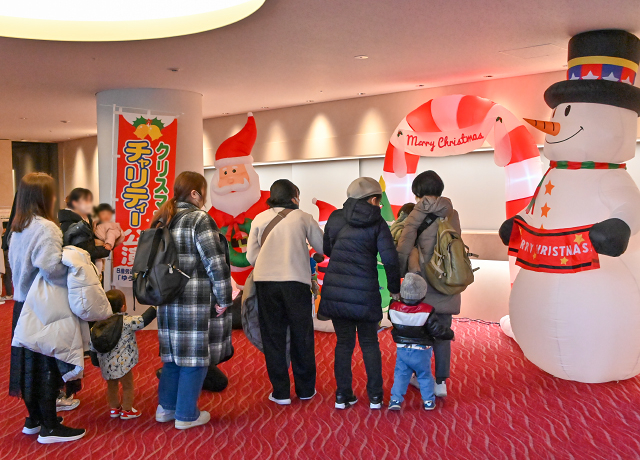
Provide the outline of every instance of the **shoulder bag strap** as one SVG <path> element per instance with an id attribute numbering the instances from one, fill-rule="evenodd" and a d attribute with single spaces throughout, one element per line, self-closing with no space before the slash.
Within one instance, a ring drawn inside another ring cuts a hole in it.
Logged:
<path id="1" fill-rule="evenodd" d="M 283 209 L 272 219 L 264 230 L 260 242 L 260 246 L 263 246 L 268 236 L 275 226 L 279 223 L 289 214 L 294 210 L 292 209 Z"/>
<path id="2" fill-rule="evenodd" d="M 424 231 L 436 221 L 439 217 L 436 214 L 430 213 L 425 217 L 425 219 L 418 228 L 417 233 L 415 245 L 418 249 L 420 269 L 424 271 L 424 267 L 425 263 L 424 255 L 420 247 L 419 238 Z"/>
<path id="3" fill-rule="evenodd" d="M 176 225 L 178 221 L 180 221 L 183 217 L 192 212 L 194 212 L 198 209 L 188 208 L 190 209 L 185 209 L 180 211 L 175 214 L 169 223 L 168 228 L 171 229 Z"/>
<path id="4" fill-rule="evenodd" d="M 417 232 L 416 241 L 425 230 L 438 219 L 438 215 L 431 213 L 427 214 L 427 215 L 424 220 L 418 228 Z"/>

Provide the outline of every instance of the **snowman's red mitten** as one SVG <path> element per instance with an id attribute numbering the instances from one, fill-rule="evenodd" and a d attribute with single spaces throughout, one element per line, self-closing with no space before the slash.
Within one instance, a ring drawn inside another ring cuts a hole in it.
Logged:
<path id="1" fill-rule="evenodd" d="M 499 230 L 499 236 L 505 246 L 508 246 L 510 241 L 513 227 L 514 220 L 517 219 L 524 221 L 519 215 L 513 217 L 504 221 Z"/>
<path id="2" fill-rule="evenodd" d="M 630 228 L 623 220 L 616 218 L 612 218 L 603 221 L 592 226 L 589 232 L 589 237 L 596 252 L 600 254 L 612 257 L 618 257 L 626 251 L 631 234 Z"/>

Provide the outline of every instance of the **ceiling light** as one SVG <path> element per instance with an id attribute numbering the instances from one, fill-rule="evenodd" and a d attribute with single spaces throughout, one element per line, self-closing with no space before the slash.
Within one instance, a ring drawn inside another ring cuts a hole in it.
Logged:
<path id="1" fill-rule="evenodd" d="M 354 57 L 354 58 L 360 60 L 364 60 L 370 58 L 366 55 L 357 55 L 355 56 Z"/>
<path id="2" fill-rule="evenodd" d="M 363 92 L 359 92 L 359 93 L 356 94 L 360 96 L 367 94 Z"/>
<path id="3" fill-rule="evenodd" d="M 33 0 L 24 2 L 5 1 L 0 4 L 0 36 L 30 39 L 68 41 L 119 41 L 153 39 L 191 34 L 219 28 L 241 20 L 252 14 L 262 6 L 265 0 L 182 0 L 175 2 L 156 2 L 156 7 L 135 7 L 130 0 L 111 0 L 103 2 L 88 2 L 84 0 Z"/>

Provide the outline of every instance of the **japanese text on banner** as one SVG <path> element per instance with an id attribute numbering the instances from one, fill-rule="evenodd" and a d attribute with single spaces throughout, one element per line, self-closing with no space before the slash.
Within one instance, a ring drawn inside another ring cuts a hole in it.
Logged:
<path id="1" fill-rule="evenodd" d="M 177 118 L 152 116 L 145 117 L 131 114 L 119 114 L 118 119 L 118 149 L 116 191 L 116 220 L 122 227 L 125 237 L 124 242 L 113 250 L 114 281 L 115 286 L 130 286 L 132 279 L 132 268 L 140 233 L 147 228 L 155 212 L 169 199 L 170 191 L 173 187 L 177 125 Z"/>

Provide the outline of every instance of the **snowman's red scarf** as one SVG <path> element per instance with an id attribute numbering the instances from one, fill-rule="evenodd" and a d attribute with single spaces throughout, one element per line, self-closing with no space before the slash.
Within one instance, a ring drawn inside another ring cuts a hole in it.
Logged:
<path id="1" fill-rule="evenodd" d="M 550 166 L 540 181 L 530 202 L 526 209 L 527 214 L 531 213 L 532 214 L 535 208 L 535 202 L 542 185 L 549 172 L 553 169 L 566 169 L 570 170 L 589 169 L 626 169 L 627 167 L 625 163 L 620 164 L 614 163 L 598 162 L 588 161 L 584 162 L 562 161 L 551 161 Z"/>

